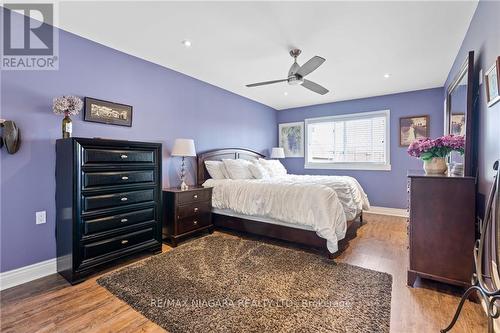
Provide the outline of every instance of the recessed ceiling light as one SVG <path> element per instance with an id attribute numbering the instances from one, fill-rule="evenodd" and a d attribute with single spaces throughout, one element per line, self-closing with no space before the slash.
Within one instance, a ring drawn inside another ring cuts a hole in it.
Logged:
<path id="1" fill-rule="evenodd" d="M 181 43 L 186 47 L 189 48 L 187 47 L 191 47 L 192 43 L 191 45 L 191 41 L 187 40 L 183 40 Z"/>
<path id="2" fill-rule="evenodd" d="M 386 78 L 386 79 L 391 77 L 391 74 L 387 73 L 385 75 L 384 73 L 384 78 Z"/>
<path id="3" fill-rule="evenodd" d="M 285 97 L 286 96 L 288 95 L 288 92 L 285 92 L 283 93 Z"/>

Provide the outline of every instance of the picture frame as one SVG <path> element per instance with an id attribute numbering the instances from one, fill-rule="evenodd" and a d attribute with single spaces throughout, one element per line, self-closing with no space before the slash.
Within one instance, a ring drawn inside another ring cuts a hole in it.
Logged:
<path id="1" fill-rule="evenodd" d="M 414 141 L 418 139 L 423 138 L 429 137 L 430 118 L 429 115 L 420 115 L 416 116 L 400 117 L 399 122 L 399 147 L 407 147 Z"/>
<path id="2" fill-rule="evenodd" d="M 494 65 L 487 70 L 485 74 L 485 79 L 486 99 L 488 107 L 490 107 L 497 103 L 500 99 L 500 55 L 496 60 Z"/>
<path id="3" fill-rule="evenodd" d="M 451 121 L 450 134 L 454 135 L 458 135 L 465 136 L 466 130 L 466 117 L 464 113 L 453 113 L 455 114 L 451 114 Z"/>
<path id="4" fill-rule="evenodd" d="M 132 126 L 133 108 L 132 106 L 89 97 L 84 97 L 84 121 L 108 124 L 113 125 L 130 127 Z"/>
<path id="5" fill-rule="evenodd" d="M 304 157 L 304 122 L 292 122 L 288 123 L 283 123 L 279 124 L 279 147 L 283 148 L 285 153 L 285 158 L 294 157 Z"/>

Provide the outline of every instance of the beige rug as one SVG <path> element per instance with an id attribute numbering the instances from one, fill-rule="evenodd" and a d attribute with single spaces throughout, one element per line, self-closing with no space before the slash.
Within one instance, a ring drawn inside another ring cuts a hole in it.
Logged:
<path id="1" fill-rule="evenodd" d="M 334 264 L 324 256 L 229 235 L 218 233 L 188 242 L 172 250 L 111 273 L 98 279 L 98 283 L 148 318 L 170 332 L 389 332 L 392 279 L 391 275 L 345 264 Z"/>

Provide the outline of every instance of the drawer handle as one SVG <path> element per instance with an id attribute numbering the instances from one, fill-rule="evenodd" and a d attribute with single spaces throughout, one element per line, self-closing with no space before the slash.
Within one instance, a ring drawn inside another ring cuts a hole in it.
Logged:
<path id="1" fill-rule="evenodd" d="M 127 180 L 130 178 L 127 176 L 122 176 L 121 179 L 123 180 Z"/>
<path id="2" fill-rule="evenodd" d="M 121 159 L 127 159 L 128 157 L 128 155 L 124 154 L 122 154 L 120 155 Z"/>
<path id="3" fill-rule="evenodd" d="M 193 222 L 194 225 L 197 225 L 198 223 L 197 219 L 196 221 L 195 219 Z"/>
<path id="4" fill-rule="evenodd" d="M 194 197 L 192 198 L 197 199 L 198 197 L 198 195 L 196 194 L 192 196 Z"/>
<path id="5" fill-rule="evenodd" d="M 128 219 L 127 218 L 123 218 L 119 221 L 123 223 L 128 222 Z"/>
<path id="6" fill-rule="evenodd" d="M 128 198 L 127 197 L 123 197 L 119 200 L 123 201 L 123 202 L 128 200 Z"/>
<path id="7" fill-rule="evenodd" d="M 127 240 L 122 240 L 121 243 L 123 245 L 127 244 L 129 241 Z"/>
<path id="8" fill-rule="evenodd" d="M 194 212 L 198 212 L 199 209 L 196 207 L 194 208 Z"/>

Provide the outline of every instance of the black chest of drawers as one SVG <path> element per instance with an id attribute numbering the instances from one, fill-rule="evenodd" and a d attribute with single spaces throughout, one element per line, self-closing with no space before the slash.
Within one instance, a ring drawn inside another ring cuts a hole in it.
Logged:
<path id="1" fill-rule="evenodd" d="M 161 251 L 162 204 L 161 179 L 161 144 L 140 142 L 79 138 L 57 139 L 56 148 L 56 229 L 57 251 L 57 269 L 60 274 L 73 284 L 81 281 L 100 266 L 122 257 L 146 250 L 157 252 Z"/>

